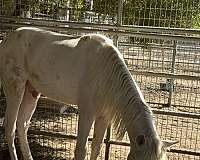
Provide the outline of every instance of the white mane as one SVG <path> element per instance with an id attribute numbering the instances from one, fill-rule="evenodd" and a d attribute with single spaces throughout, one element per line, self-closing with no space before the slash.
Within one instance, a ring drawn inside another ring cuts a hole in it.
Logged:
<path id="1" fill-rule="evenodd" d="M 96 77 L 96 82 L 94 83 L 99 83 L 96 89 L 102 95 L 100 96 L 105 97 L 104 102 L 105 102 L 103 107 L 104 111 L 108 116 L 112 117 L 114 122 L 114 126 L 118 131 L 119 138 L 122 138 L 126 130 L 125 124 L 138 123 L 134 122 L 139 118 L 144 115 L 144 110 L 147 117 L 148 121 L 152 120 L 151 114 L 152 114 L 149 108 L 146 104 L 143 96 L 139 88 L 129 72 L 124 62 L 123 58 L 121 54 L 112 44 L 110 45 L 106 44 L 103 49 L 103 56 L 97 58 L 96 67 L 97 72 L 95 73 L 94 77 Z M 95 74 L 97 73 L 102 73 L 100 74 Z"/>

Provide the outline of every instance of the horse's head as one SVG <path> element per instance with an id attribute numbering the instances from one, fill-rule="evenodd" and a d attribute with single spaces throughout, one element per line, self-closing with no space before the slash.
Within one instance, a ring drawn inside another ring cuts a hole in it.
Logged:
<path id="1" fill-rule="evenodd" d="M 130 152 L 127 159 L 130 160 L 167 160 L 166 152 L 168 148 L 172 146 L 172 145 L 176 143 L 177 142 L 172 142 L 162 141 L 158 138 L 147 137 L 144 135 L 138 135 L 133 142 L 132 140 L 130 148 L 131 146 Z"/>
<path id="2" fill-rule="evenodd" d="M 161 141 L 157 133 L 153 120 L 151 111 L 147 108 L 142 111 L 136 113 L 138 113 L 132 123 L 129 122 L 127 128 L 128 135 L 130 140 L 130 152 L 128 156 L 128 160 L 167 160 L 166 152 L 172 145 L 177 143 L 178 142 L 170 141 Z M 144 106 L 143 103 L 141 107 Z"/>

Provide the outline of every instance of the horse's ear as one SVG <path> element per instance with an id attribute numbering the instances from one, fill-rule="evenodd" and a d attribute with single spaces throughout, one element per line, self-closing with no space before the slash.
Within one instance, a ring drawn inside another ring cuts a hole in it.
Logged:
<path id="1" fill-rule="evenodd" d="M 168 149 L 172 146 L 178 143 L 179 141 L 163 140 L 162 141 L 163 147 L 164 149 Z"/>

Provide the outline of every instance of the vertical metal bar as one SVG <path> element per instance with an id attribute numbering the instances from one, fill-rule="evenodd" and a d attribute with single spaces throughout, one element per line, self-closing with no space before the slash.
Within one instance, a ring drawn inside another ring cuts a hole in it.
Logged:
<path id="1" fill-rule="evenodd" d="M 111 130 L 111 126 L 110 123 L 107 129 L 106 137 L 105 142 L 106 146 L 105 151 L 105 160 L 109 160 L 110 146 L 110 140 Z"/>
<path id="2" fill-rule="evenodd" d="M 152 47 L 150 45 L 149 49 L 149 53 L 150 51 L 149 56 L 149 60 L 148 67 L 150 71 L 152 59 Z"/>
<path id="3" fill-rule="evenodd" d="M 174 73 L 175 69 L 175 62 L 177 51 L 177 43 L 176 39 L 173 43 L 173 53 L 172 62 L 171 73 Z M 173 90 L 174 82 L 174 78 L 170 78 L 172 79 L 169 79 L 170 86 L 169 91 L 168 106 L 169 107 L 171 107 L 172 102 Z"/>
<path id="4" fill-rule="evenodd" d="M 118 47 L 118 35 L 114 35 L 113 40 L 115 46 Z"/>
<path id="5" fill-rule="evenodd" d="M 118 5 L 117 20 L 117 24 L 115 25 L 120 26 L 122 25 L 122 21 L 123 7 L 123 0 L 118 0 Z M 114 43 L 117 48 L 118 46 L 118 35 L 115 35 L 114 38 Z"/>
<path id="6" fill-rule="evenodd" d="M 108 160 L 109 159 L 110 145 L 110 140 L 111 128 L 111 124 L 110 124 L 107 129 L 107 132 L 105 142 L 106 146 L 105 153 L 105 160 Z M 122 21 L 123 5 L 123 0 L 118 0 L 118 5 L 117 20 L 117 24 L 115 25 L 120 26 L 122 25 Z M 114 43 L 117 48 L 118 46 L 118 35 L 116 35 L 118 34 L 114 35 Z"/>
<path id="7" fill-rule="evenodd" d="M 122 21 L 123 7 L 123 0 L 118 0 L 118 8 L 117 21 L 117 25 L 120 26 L 122 25 Z"/>

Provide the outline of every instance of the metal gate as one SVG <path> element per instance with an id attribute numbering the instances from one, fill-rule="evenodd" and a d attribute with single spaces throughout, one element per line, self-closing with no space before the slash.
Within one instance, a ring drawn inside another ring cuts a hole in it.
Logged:
<path id="1" fill-rule="evenodd" d="M 191 28 L 197 27 L 198 16 L 194 17 L 199 9 L 200 1 L 179 0 L 171 1 L 157 0 L 153 1 L 113 0 L 109 1 L 103 0 L 88 0 L 83 1 L 79 0 L 38 0 L 34 1 L 22 0 L 0 0 L 0 37 L 4 37 L 15 28 L 22 26 L 34 26 L 69 34 L 80 35 L 93 32 L 104 34 L 113 40 L 123 55 L 127 65 L 143 92 L 146 100 L 154 112 L 154 118 L 158 132 L 162 139 L 179 140 L 179 143 L 170 150 L 168 154 L 170 160 L 200 160 L 200 55 L 200 30 Z M 57 103 L 44 97 L 40 99 L 36 112 L 33 117 L 32 122 L 29 132 L 29 142 L 34 159 L 71 159 L 73 156 L 73 152 L 76 140 L 77 128 L 78 110 L 76 106 Z M 98 159 L 126 159 L 129 149 L 129 142 L 127 134 L 121 142 L 115 140 L 115 133 L 110 126 L 107 131 L 101 153 Z M 0 149 L 0 159 L 6 159 L 7 155 L 7 149 L 3 134 L 3 127 L 1 127 L 0 141 L 2 141 Z M 3 96 L 0 101 L 0 120 L 4 118 L 5 104 L 5 99 Z M 89 159 L 90 145 L 93 130 L 91 132 L 88 147 L 88 152 L 87 159 Z M 183 5 L 185 1 L 187 5 Z"/>

